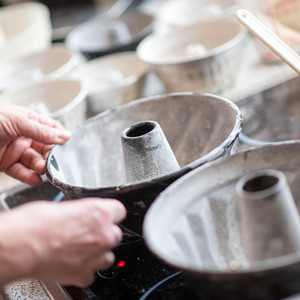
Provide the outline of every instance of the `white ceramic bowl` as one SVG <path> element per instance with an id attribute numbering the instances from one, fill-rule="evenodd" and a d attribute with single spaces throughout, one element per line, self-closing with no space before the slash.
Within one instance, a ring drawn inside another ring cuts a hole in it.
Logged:
<path id="1" fill-rule="evenodd" d="M 172 0 L 167 0 L 162 6 L 159 10 L 157 16 L 157 21 L 165 27 L 170 28 L 178 27 L 192 24 L 197 22 L 201 20 L 208 20 L 226 17 L 233 15 L 237 8 L 236 0 Z"/>
<path id="2" fill-rule="evenodd" d="M 212 21 L 203 21 L 183 27 L 175 29 L 169 32 L 151 34 L 147 37 L 138 45 L 137 50 L 138 57 L 145 62 L 151 64 L 154 70 L 165 86 L 167 92 L 199 91 L 203 92 L 218 93 L 233 85 L 244 60 L 243 53 L 247 38 L 247 32 L 241 25 L 234 21 L 226 20 L 216 20 Z"/>
<path id="3" fill-rule="evenodd" d="M 25 106 L 38 112 L 58 120 L 68 129 L 72 129 L 83 122 L 86 118 L 86 98 L 87 92 L 79 81 L 71 80 L 58 80 L 52 81 L 43 82 L 5 93 L 0 97 L 0 101 L 3 103 Z"/>
<path id="4" fill-rule="evenodd" d="M 145 79 L 146 75 L 149 70 L 149 65 L 141 61 L 134 52 L 120 52 L 122 53 L 113 54 L 94 59 L 83 64 L 76 69 L 69 75 L 73 78 L 81 81 L 88 91 L 88 108 L 90 114 L 96 114 L 105 110 L 113 108 L 119 105 L 141 97 L 143 93 L 145 84 Z"/>
<path id="5" fill-rule="evenodd" d="M 9 90 L 22 87 L 28 85 L 45 80 L 55 80 L 63 77 L 85 61 L 85 58 L 80 54 L 69 49 L 62 45 L 55 45 L 48 49 L 26 57 L 4 62 L 0 64 L 0 91 Z"/>
<path id="6" fill-rule="evenodd" d="M 28 2 L 26 3 L 16 4 L 3 7 L 0 10 L 0 60 L 7 60 L 32 54 L 45 49 L 50 46 L 51 41 L 52 27 L 50 17 L 50 12 L 47 6 L 43 4 L 35 2 Z"/>

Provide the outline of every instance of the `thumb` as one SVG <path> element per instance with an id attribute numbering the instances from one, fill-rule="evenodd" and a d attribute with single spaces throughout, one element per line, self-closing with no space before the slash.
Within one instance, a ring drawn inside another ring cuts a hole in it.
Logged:
<path id="1" fill-rule="evenodd" d="M 20 135 L 45 144 L 58 144 L 66 142 L 71 136 L 71 132 L 64 129 L 51 127 L 51 126 L 40 123 L 33 120 L 27 120 L 29 121 L 23 123 L 19 128 L 19 135 Z"/>

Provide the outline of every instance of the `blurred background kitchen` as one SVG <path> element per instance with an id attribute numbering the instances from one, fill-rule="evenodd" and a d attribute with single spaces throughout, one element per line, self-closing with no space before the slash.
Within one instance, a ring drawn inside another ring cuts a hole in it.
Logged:
<path id="1" fill-rule="evenodd" d="M 296 99 L 299 84 L 296 73 L 236 21 L 235 13 L 238 8 L 248 9 L 293 48 L 297 51 L 299 44 L 299 27 L 300 1 L 268 0 L 264 1 L 230 0 L 82 0 L 40 1 L 2 0 L 0 10 L 0 99 L 4 102 L 24 105 L 60 120 L 70 130 L 88 118 L 103 111 L 142 97 L 171 92 L 189 91 L 206 92 L 223 96 L 237 103 L 244 115 L 244 128 L 242 137 L 247 141 L 247 146 L 282 140 L 299 138 L 299 111 Z M 1 190 L 6 189 L 18 183 L 1 174 Z M 282 122 L 277 120 L 276 115 L 280 114 Z M 287 98 L 283 105 L 282 98 Z"/>
<path id="2" fill-rule="evenodd" d="M 67 128 L 72 129 L 90 117 L 124 103 L 148 96 L 165 93 L 187 91 L 206 92 L 223 96 L 238 104 L 244 116 L 244 129 L 241 137 L 242 147 L 299 138 L 299 106 L 297 98 L 299 84 L 296 73 L 236 21 L 235 13 L 238 8 L 248 9 L 283 40 L 297 51 L 300 39 L 299 28 L 300 1 L 269 0 L 263 1 L 235 0 L 139 0 L 57 1 L 53 0 L 39 1 L 2 0 L 0 10 L 0 101 L 24 105 L 60 120 Z M 5 190 L 16 182 L 1 174 L 1 189 Z M 280 121 L 276 116 L 281 115 Z"/>

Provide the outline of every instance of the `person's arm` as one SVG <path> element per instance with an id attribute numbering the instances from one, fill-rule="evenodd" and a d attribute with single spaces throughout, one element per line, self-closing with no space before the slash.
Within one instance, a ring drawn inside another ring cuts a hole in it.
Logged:
<path id="1" fill-rule="evenodd" d="M 38 114 L 24 107 L 12 105 L 0 104 L 0 171 L 4 172 L 18 180 L 31 185 L 35 185 L 41 183 L 41 177 L 45 172 L 45 161 L 49 152 L 55 144 L 66 142 L 70 138 L 71 133 L 65 129 L 58 121 Z"/>
<path id="2" fill-rule="evenodd" d="M 89 286 L 94 279 L 94 274 L 98 269 L 103 270 L 110 266 L 114 260 L 114 255 L 111 250 L 123 239 L 121 229 L 116 225 L 126 217 L 126 211 L 124 207 L 119 201 L 110 199 L 89 199 L 54 203 L 45 201 L 32 202 L 0 214 L 0 284 L 26 277 L 31 277 L 41 280 L 56 282 L 65 285 L 73 285 L 81 287 Z"/>

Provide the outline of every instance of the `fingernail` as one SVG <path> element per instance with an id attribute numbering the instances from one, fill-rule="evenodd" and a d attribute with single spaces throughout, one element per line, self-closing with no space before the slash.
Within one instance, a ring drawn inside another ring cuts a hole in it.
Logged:
<path id="1" fill-rule="evenodd" d="M 69 139 L 71 136 L 71 132 L 66 130 L 63 130 L 65 131 L 61 131 L 58 135 L 58 138 L 65 139 Z"/>

